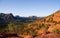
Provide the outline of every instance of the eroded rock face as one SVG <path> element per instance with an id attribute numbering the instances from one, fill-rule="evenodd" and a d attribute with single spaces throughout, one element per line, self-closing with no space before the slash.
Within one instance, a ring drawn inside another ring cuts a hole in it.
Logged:
<path id="1" fill-rule="evenodd" d="M 33 38 L 33 36 L 31 35 L 17 35 L 21 38 Z"/>
<path id="2" fill-rule="evenodd" d="M 33 36 L 29 35 L 25 35 L 24 38 L 33 38 Z"/>
<path id="3" fill-rule="evenodd" d="M 56 34 L 50 33 L 52 34 L 43 35 L 39 35 L 34 38 L 60 38 L 60 34 Z"/>

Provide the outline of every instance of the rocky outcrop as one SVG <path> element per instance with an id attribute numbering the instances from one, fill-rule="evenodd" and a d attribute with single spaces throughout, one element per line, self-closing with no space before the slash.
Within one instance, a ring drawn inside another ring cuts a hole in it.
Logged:
<path id="1" fill-rule="evenodd" d="M 34 38 L 60 38 L 60 34 L 51 33 L 49 34 L 43 35 L 39 35 Z"/>

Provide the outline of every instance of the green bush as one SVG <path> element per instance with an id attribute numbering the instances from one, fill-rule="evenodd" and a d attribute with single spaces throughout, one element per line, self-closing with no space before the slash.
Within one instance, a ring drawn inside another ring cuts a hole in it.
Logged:
<path id="1" fill-rule="evenodd" d="M 54 31 L 52 32 L 56 33 L 60 33 L 60 30 L 56 28 L 52 30 Z"/>

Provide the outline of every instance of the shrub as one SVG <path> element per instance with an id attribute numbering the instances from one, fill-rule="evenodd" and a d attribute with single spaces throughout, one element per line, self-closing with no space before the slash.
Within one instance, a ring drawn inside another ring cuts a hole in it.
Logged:
<path id="1" fill-rule="evenodd" d="M 54 31 L 52 32 L 56 33 L 60 33 L 60 30 L 56 28 L 52 30 Z"/>

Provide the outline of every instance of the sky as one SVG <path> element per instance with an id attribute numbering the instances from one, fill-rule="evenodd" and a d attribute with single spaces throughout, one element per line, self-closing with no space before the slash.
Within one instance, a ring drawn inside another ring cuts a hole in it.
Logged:
<path id="1" fill-rule="evenodd" d="M 36 16 L 40 17 L 43 16 L 47 16 L 51 14 L 52 14 L 58 10 L 60 10 L 60 0 L 0 0 L 0 13 L 12 13 L 13 15 L 26 16 L 24 17 L 32 16 Z"/>

